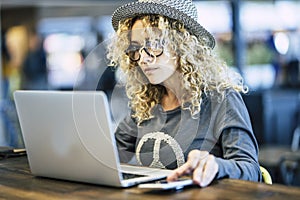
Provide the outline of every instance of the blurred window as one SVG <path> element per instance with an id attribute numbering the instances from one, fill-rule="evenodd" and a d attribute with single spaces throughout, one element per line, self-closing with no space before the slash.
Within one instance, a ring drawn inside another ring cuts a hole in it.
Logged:
<path id="1" fill-rule="evenodd" d="M 38 27 L 39 33 L 44 36 L 44 46 L 47 56 L 48 80 L 50 88 L 55 89 L 72 89 L 77 80 L 84 58 L 89 51 L 97 45 L 97 33 L 93 29 L 93 17 L 66 17 L 64 18 L 48 18 L 40 20 Z"/>

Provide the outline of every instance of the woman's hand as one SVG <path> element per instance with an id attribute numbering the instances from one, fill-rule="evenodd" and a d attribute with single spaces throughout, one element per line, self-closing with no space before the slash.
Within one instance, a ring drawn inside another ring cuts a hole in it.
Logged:
<path id="1" fill-rule="evenodd" d="M 207 151 L 193 150 L 188 154 L 188 158 L 187 162 L 180 167 L 176 169 L 167 177 L 167 181 L 173 181 L 177 180 L 180 176 L 193 173 L 192 174 L 193 178 L 193 181 L 197 184 L 202 187 L 204 187 L 208 185 L 212 182 L 216 175 L 219 169 L 219 167 L 215 159 L 215 155 L 209 154 Z"/>

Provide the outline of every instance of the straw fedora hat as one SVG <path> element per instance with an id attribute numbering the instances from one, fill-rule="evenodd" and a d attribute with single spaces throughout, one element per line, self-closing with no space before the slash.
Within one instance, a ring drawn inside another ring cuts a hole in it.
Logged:
<path id="1" fill-rule="evenodd" d="M 112 25 L 115 31 L 118 29 L 119 22 L 124 19 L 132 17 L 139 15 L 148 14 L 157 14 L 165 16 L 182 22 L 189 31 L 201 40 L 205 41 L 209 47 L 214 48 L 215 44 L 215 40 L 213 36 L 203 27 L 197 22 L 198 17 L 197 14 L 197 9 L 192 0 L 139 0 L 135 2 L 128 3 L 120 7 L 115 10 L 112 16 Z"/>

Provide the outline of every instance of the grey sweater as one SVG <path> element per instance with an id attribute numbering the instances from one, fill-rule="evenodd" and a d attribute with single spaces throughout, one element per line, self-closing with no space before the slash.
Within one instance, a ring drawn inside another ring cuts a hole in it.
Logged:
<path id="1" fill-rule="evenodd" d="M 191 117 L 190 111 L 179 108 L 169 111 L 164 112 L 160 104 L 153 109 L 154 118 L 143 122 L 139 127 L 133 118 L 129 115 L 120 122 L 116 131 L 116 139 L 121 162 L 133 162 L 140 165 L 163 168 L 174 169 L 180 166 L 186 161 L 188 154 L 191 150 L 196 149 L 207 151 L 216 156 L 216 160 L 219 165 L 219 170 L 216 176 L 217 179 L 224 178 L 231 178 L 257 181 L 261 181 L 261 175 L 258 160 L 258 146 L 252 130 L 250 119 L 246 108 L 240 94 L 232 90 L 227 90 L 224 100 L 218 100 L 211 97 L 204 97 L 200 114 L 195 117 Z"/>

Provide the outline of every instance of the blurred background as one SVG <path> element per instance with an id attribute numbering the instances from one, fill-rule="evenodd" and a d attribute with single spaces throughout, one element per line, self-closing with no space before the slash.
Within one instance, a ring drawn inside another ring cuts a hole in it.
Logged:
<path id="1" fill-rule="evenodd" d="M 226 61 L 228 65 L 242 74 L 246 83 L 250 89 L 249 93 L 243 96 L 251 118 L 254 131 L 260 147 L 260 162 L 271 174 L 274 182 L 298 186 L 300 185 L 299 165 L 300 155 L 299 147 L 300 133 L 300 0 L 248 0 L 244 1 L 234 0 L 199 0 L 195 2 L 198 8 L 199 22 L 212 33 L 217 41 L 216 52 Z M 0 109 L 1 114 L 0 123 L 0 146 L 9 146 L 19 148 L 24 147 L 17 116 L 12 95 L 14 91 L 19 89 L 44 90 L 73 90 L 79 73 L 82 69 L 84 60 L 91 50 L 114 33 L 111 24 L 111 13 L 119 6 L 131 1 L 121 0 L 0 0 L 1 55 Z M 84 90 L 104 90 L 110 97 L 118 79 L 114 70 L 106 69 L 92 69 L 104 72 L 101 79 L 95 76 L 92 70 L 85 73 L 80 88 Z"/>

